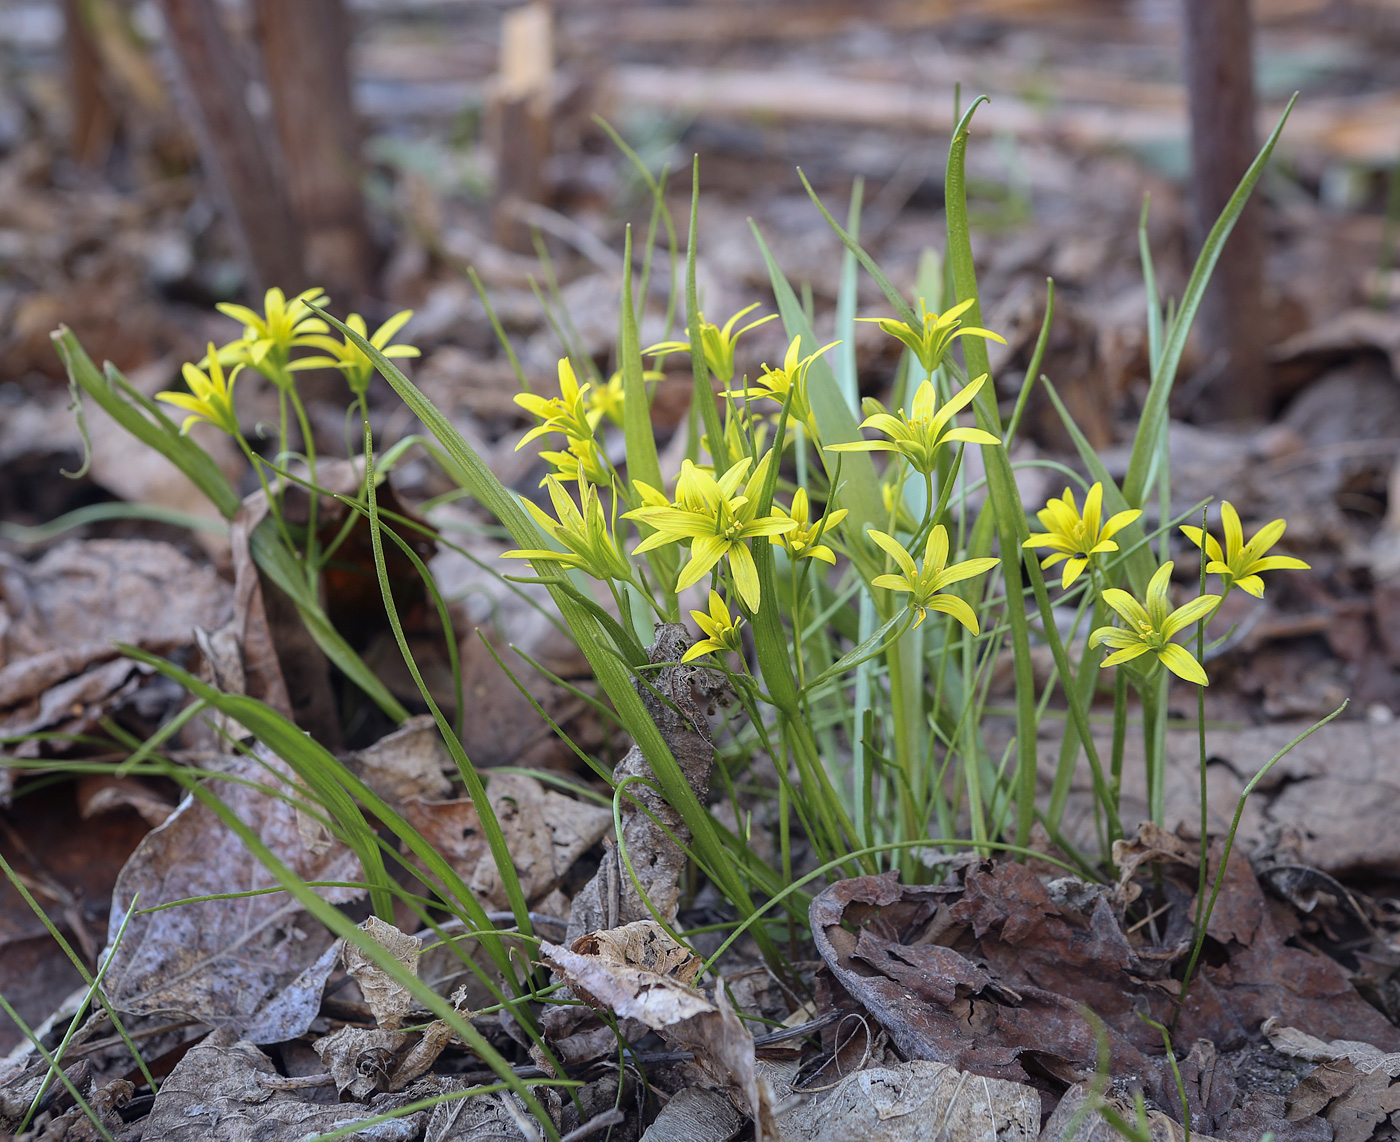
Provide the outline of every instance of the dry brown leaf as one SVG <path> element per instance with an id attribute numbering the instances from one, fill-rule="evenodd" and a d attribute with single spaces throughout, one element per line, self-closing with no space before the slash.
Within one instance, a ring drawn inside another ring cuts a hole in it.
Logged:
<path id="1" fill-rule="evenodd" d="M 176 807 L 148 786 L 135 778 L 114 776 L 109 774 L 89 774 L 79 777 L 77 785 L 79 815 L 84 819 L 121 809 L 132 809 L 153 827 L 161 825 Z"/>
<path id="2" fill-rule="evenodd" d="M 455 772 L 455 766 L 443 742 L 435 721 L 430 714 L 412 718 L 368 748 L 350 753 L 346 763 L 372 790 L 397 809 L 410 799 L 440 800 L 449 796 L 452 786 L 447 774 Z"/>
<path id="3" fill-rule="evenodd" d="M 491 773 L 488 779 L 487 796 L 500 824 L 526 899 L 531 905 L 550 893 L 582 854 L 598 842 L 612 825 L 611 811 L 544 788 L 539 781 L 522 774 Z M 404 816 L 455 869 L 487 908 L 508 909 L 509 901 L 484 836 L 476 808 L 468 798 L 437 802 L 412 798 L 404 803 Z"/>
<path id="4" fill-rule="evenodd" d="M 593 956 L 605 963 L 643 967 L 660 975 L 668 976 L 688 985 L 694 981 L 703 966 L 703 960 L 687 947 L 678 943 L 655 920 L 642 920 L 614 929 L 587 934 L 575 941 L 572 950 L 582 955 Z"/>
<path id="5" fill-rule="evenodd" d="M 756 1069 L 753 1040 L 732 1008 L 722 985 L 717 987 L 714 1001 L 671 976 L 599 956 L 585 955 L 543 941 L 540 956 L 580 999 L 596 1009 L 609 1011 L 621 1019 L 632 1019 L 660 1034 L 670 1044 L 693 1053 L 696 1063 L 755 1123 L 756 1136 L 762 1141 L 773 1138 L 771 1091 Z"/>
<path id="6" fill-rule="evenodd" d="M 293 1142 L 354 1124 L 408 1102 L 403 1096 L 385 1096 L 364 1107 L 342 1104 L 326 1105 L 307 1101 L 299 1092 L 277 1089 L 268 1084 L 280 1078 L 270 1059 L 248 1041 L 236 1041 L 231 1031 L 218 1031 L 190 1050 L 162 1083 L 144 1127 L 143 1137 L 181 1142 Z M 381 1142 L 409 1142 L 420 1135 L 427 1114 L 419 1111 L 373 1128 L 373 1137 Z"/>
<path id="7" fill-rule="evenodd" d="M 388 1090 L 391 1079 L 398 1066 L 398 1053 L 413 1039 L 409 1033 L 396 1030 L 343 1026 L 316 1041 L 313 1046 L 331 1074 L 342 1097 L 348 1095 L 358 1101 L 365 1101 L 375 1093 Z"/>
<path id="8" fill-rule="evenodd" d="M 1039 1134 L 1041 1107 L 1039 1092 L 1028 1086 L 964 1072 L 942 1063 L 915 1060 L 892 1067 L 867 1068 L 843 1079 L 833 1090 L 784 1114 L 777 1120 L 778 1136 L 783 1142 L 846 1142 L 852 1138 L 868 1142 L 923 1142 L 932 1138 L 945 1142 L 1029 1142 Z"/>
<path id="9" fill-rule="evenodd" d="M 0 553 L 0 734 L 81 733 L 89 729 L 152 676 L 150 668 L 119 659 L 113 645 L 124 641 L 159 654 L 169 654 L 193 644 L 195 628 L 221 625 L 232 611 L 231 591 L 211 568 L 197 565 L 170 544 L 143 540 L 95 540 L 63 542 L 31 564 Z M 10 748 L 17 756 L 39 756 L 40 742 L 28 742 Z M 7 780 L 8 771 L 0 768 L 0 780 Z"/>
<path id="10" fill-rule="evenodd" d="M 1174 1105 L 1174 1083 L 1160 1063 L 1160 1040 L 1138 1011 L 1165 1023 L 1173 1018 L 1178 985 L 1170 970 L 1188 953 L 1196 874 L 1186 847 L 1150 831 L 1134 844 L 1119 847 L 1120 858 L 1157 864 L 1168 908 L 1156 919 L 1161 942 L 1149 944 L 1140 929 L 1131 939 L 1109 898 L 1097 895 L 1083 912 L 1056 901 L 1026 865 L 987 863 L 961 870 L 961 885 L 900 886 L 897 873 L 838 882 L 819 894 L 811 909 L 814 940 L 836 983 L 872 1014 L 906 1057 L 936 1060 L 985 1075 L 1019 1081 L 1027 1077 L 1021 1061 L 1033 1058 L 1035 1070 L 1069 1083 L 1087 1079 L 1097 1067 L 1097 1030 L 1081 1013 L 1085 1006 L 1103 1020 L 1115 1074 L 1134 1074 L 1160 1106 Z M 1268 1015 L 1279 1014 L 1322 1034 L 1363 1033 L 1379 1044 L 1400 1046 L 1400 1032 L 1358 996 L 1345 970 L 1336 961 L 1287 945 L 1274 927 L 1266 901 L 1247 860 L 1235 851 L 1207 930 L 1217 946 L 1216 958 L 1202 963 L 1178 1021 L 1177 1041 L 1210 1040 L 1223 1050 L 1235 1050 Z"/>
<path id="11" fill-rule="evenodd" d="M 692 1086 L 681 1089 L 669 1100 L 642 1136 L 641 1142 L 727 1142 L 738 1134 L 745 1121 L 730 1099 L 720 1092 Z"/>
<path id="12" fill-rule="evenodd" d="M 107 979 L 109 995 L 118 1010 L 138 1014 L 172 1011 L 213 1025 L 237 1028 L 254 1042 L 274 1042 L 303 1033 L 317 1012 L 321 987 L 334 962 L 330 935 L 281 890 L 264 895 L 203 902 L 133 916 L 113 956 Z M 210 809 L 188 797 L 165 824 L 149 833 L 123 868 L 114 891 L 108 938 L 113 940 L 138 891 L 142 908 L 185 898 L 281 886 Z M 213 789 L 283 862 L 304 880 L 362 880 L 363 874 L 352 852 L 339 843 L 323 854 L 308 853 L 300 837 L 295 808 L 253 786 L 215 781 Z M 283 762 L 259 750 L 255 759 L 242 755 L 229 759 L 225 771 L 230 777 L 282 787 L 283 792 L 297 793 Z M 362 890 L 329 888 L 315 890 L 332 904 L 358 899 Z M 296 986 L 283 1002 L 283 990 L 295 982 Z"/>
<path id="13" fill-rule="evenodd" d="M 401 1027 L 414 1005 L 411 993 L 353 943 L 346 941 L 340 953 L 346 970 L 354 979 L 381 1029 L 392 1030 Z M 359 927 L 409 971 L 416 976 L 422 947 L 419 938 L 404 933 L 395 926 L 371 915 Z"/>

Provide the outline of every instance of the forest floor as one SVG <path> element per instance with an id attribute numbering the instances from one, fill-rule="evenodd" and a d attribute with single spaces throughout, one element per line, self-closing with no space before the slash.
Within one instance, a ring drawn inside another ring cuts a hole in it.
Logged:
<path id="1" fill-rule="evenodd" d="M 794 285 L 809 287 L 819 335 L 831 325 L 842 247 L 800 186 L 798 166 L 837 215 L 864 178 L 863 243 L 905 292 L 943 240 L 943 173 L 955 98 L 989 92 L 967 163 L 984 324 L 1006 337 L 991 358 L 1001 397 L 1015 397 L 1055 279 L 1056 321 L 1042 367 L 1116 478 L 1147 387 L 1147 301 L 1138 251 L 1141 210 L 1162 294 L 1180 295 L 1188 274 L 1185 117 L 1172 4 L 1072 1 L 1039 18 L 1021 3 L 987 3 L 974 18 L 933 4 L 637 6 L 561 2 L 549 200 L 535 215 L 550 262 L 495 242 L 479 116 L 496 60 L 496 8 L 364 1 L 354 55 L 383 315 L 411 306 L 412 376 L 511 490 L 532 494 L 544 468 L 521 440 L 516 378 L 465 269 L 474 266 L 531 382 L 549 391 L 562 344 L 533 287 L 554 273 L 576 350 L 606 364 L 614 348 L 623 224 L 646 220 L 647 190 L 589 116 L 607 117 L 653 169 L 670 166 L 673 214 L 687 216 L 689 156 L 700 155 L 698 277 L 711 315 L 773 302 L 754 224 Z M 1311 564 L 1257 599 L 1233 595 L 1235 634 L 1207 665 L 1208 820 L 1223 835 L 1247 781 L 1286 742 L 1349 699 L 1346 713 L 1286 756 L 1248 800 L 1210 930 L 1208 996 L 1176 1030 L 1191 1131 L 1236 1142 L 1355 1142 L 1400 1134 L 1400 924 L 1400 277 L 1385 206 L 1400 147 L 1400 13 L 1384 2 L 1258 4 L 1261 123 L 1271 126 L 1293 90 L 1303 95 L 1263 184 L 1273 416 L 1246 426 L 1206 422 L 1201 395 L 1227 379 L 1191 345 L 1172 400 L 1172 513 L 1212 495 L 1233 503 L 1248 526 L 1286 517 L 1288 551 Z M 91 971 L 131 905 L 252 885 L 259 871 L 238 840 L 174 784 L 100 772 L 184 705 L 183 689 L 111 649 L 119 641 L 219 674 L 209 633 L 248 622 L 248 544 L 170 465 L 89 406 L 87 456 L 50 334 L 62 322 L 148 396 L 173 385 L 182 364 L 237 332 L 212 303 L 247 298 L 237 254 L 177 119 L 119 137 L 96 170 L 68 157 L 57 9 L 14 2 L 0 29 L 0 732 L 0 847 L 15 877 L 0 883 L 0 996 L 53 1047 L 83 996 L 82 978 L 14 885 L 22 883 Z M 1083 1098 L 1098 1055 L 1073 1012 L 1085 1003 L 1107 1023 L 1120 1107 L 1146 1090 L 1156 1138 L 1181 1136 L 1179 1093 L 1147 1015 L 1167 1021 L 1181 930 L 1123 930 L 1141 870 L 1182 917 L 1197 888 L 1200 783 L 1193 692 L 1182 689 L 1169 733 L 1165 823 L 1122 844 L 1117 885 L 1082 885 L 1041 867 L 955 858 L 932 888 L 875 876 L 827 884 L 816 898 L 800 987 L 739 956 L 724 973 L 740 1013 L 778 1027 L 740 1050 L 732 1012 L 713 1005 L 680 1034 L 613 973 L 614 1010 L 670 1032 L 577 1060 L 581 1100 L 551 1103 L 559 1128 L 621 1138 L 952 1138 L 1056 1136 Z M 298 1139 L 490 1078 L 459 1042 L 439 1041 L 417 1074 L 404 1058 L 433 1037 L 398 1030 L 372 969 L 340 960 L 330 932 L 295 907 L 239 901 L 190 930 L 180 908 L 144 917 L 110 987 L 162 1091 L 155 1095 L 100 1012 L 71 1044 L 69 1075 L 121 1137 Z M 480 568 L 506 545 L 420 449 L 399 464 L 385 493 L 452 541 L 422 547 L 458 618 L 463 748 L 511 812 L 516 861 L 547 939 L 602 858 L 612 812 L 559 793 L 551 779 L 593 780 L 535 705 L 587 752 L 616 760 L 629 746 L 577 695 L 592 685 L 580 652 Z M 382 615 L 365 537 L 326 592 L 325 611 L 414 717 L 400 730 L 334 676 L 284 604 L 256 617 L 263 658 L 297 722 L 420 828 L 497 911 L 489 853 L 466 836 L 472 814 Z M 531 1129 L 507 1097 L 416 1112 L 382 1138 L 527 1138 Z M 295 812 L 247 802 L 269 841 L 308 879 L 354 880 L 340 850 L 318 850 Z M 0 1018 L 0 1129 L 17 1129 L 45 1069 L 12 1021 Z M 1078 462 L 1053 406 L 1036 390 L 1016 459 Z M 343 386 L 309 382 L 308 409 L 323 456 L 349 453 Z M 887 398 L 896 359 L 875 326 L 859 325 L 856 350 L 862 393 Z M 58 1085 L 24 1138 L 96 1137 Z M 655 421 L 663 454 L 689 408 L 689 380 L 676 373 L 658 386 Z M 407 631 L 439 690 L 452 678 L 421 596 Z M 376 382 L 370 416 L 384 448 L 422 427 Z M 184 764 L 231 771 L 214 735 L 192 723 L 170 747 Z M 507 1017 L 476 1020 L 525 1075 L 539 1064 Z M 506 678 L 488 645 L 518 647 L 556 677 Z M 199 435 L 241 494 L 258 485 L 228 441 Z M 1124 777 L 1124 822 L 1149 815 L 1131 740 Z M 691 928 L 726 918 L 723 899 L 702 887 L 681 913 Z M 1094 833 L 1088 771 L 1071 791 L 1070 831 Z M 787 342 L 776 322 L 749 335 L 752 359 L 779 361 Z M 1061 491 L 1059 476 L 1027 467 L 1019 490 L 1029 506 Z M 447 996 L 463 972 L 426 952 L 416 970 Z M 276 420 L 276 392 L 246 385 L 246 424 Z M 615 962 L 634 966 L 674 952 L 636 933 Z M 668 335 L 658 288 L 641 324 L 643 346 Z M 586 978 L 577 947 L 552 966 L 578 989 Z M 935 1058 L 980 1078 L 970 1104 Z M 880 290 L 862 280 L 858 311 L 883 315 Z M 1014 703 L 1010 673 L 992 690 L 1002 716 Z M 94 762 L 91 774 L 45 769 L 43 760 Z M 164 518 L 124 518 L 119 504 L 155 505 Z M 56 532 L 49 522 L 94 507 L 88 522 Z M 358 920 L 369 911 L 349 890 L 336 901 Z M 765 1083 L 767 1110 L 734 1110 Z M 1047 740 L 1042 760 L 1047 791 L 1057 748 Z"/>

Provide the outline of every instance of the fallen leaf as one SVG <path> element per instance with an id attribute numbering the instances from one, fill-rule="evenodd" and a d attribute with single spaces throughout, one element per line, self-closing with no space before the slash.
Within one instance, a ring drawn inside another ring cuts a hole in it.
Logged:
<path id="1" fill-rule="evenodd" d="M 573 950 L 581 955 L 592 956 L 605 963 L 639 966 L 656 973 L 676 979 L 685 984 L 691 984 L 703 968 L 703 960 L 690 949 L 678 943 L 655 920 L 642 920 L 614 929 L 587 934 L 574 941 Z"/>
<path id="2" fill-rule="evenodd" d="M 540 1135 L 523 1102 L 510 1091 L 447 1099 L 431 1109 L 422 1142 L 536 1142 Z M 411 1088 L 412 1095 L 419 1098 L 461 1092 L 471 1085 L 454 1076 L 434 1075 Z M 554 1088 L 535 1087 L 534 1092 L 558 1125 L 560 1117 L 560 1097 Z M 522 1122 L 529 1127 L 528 1135 L 521 1127 Z"/>
<path id="3" fill-rule="evenodd" d="M 409 1102 L 401 1095 L 382 1096 L 368 1106 L 326 1105 L 305 1101 L 294 1091 L 277 1089 L 270 1083 L 280 1078 L 270 1059 L 250 1042 L 238 1039 L 229 1029 L 218 1030 L 190 1050 L 161 1085 L 150 1114 L 143 1124 L 143 1137 L 181 1142 L 292 1142 L 350 1126 Z M 406 1142 L 419 1136 L 427 1115 L 421 1110 L 349 1136 L 387 1142 Z"/>
<path id="4" fill-rule="evenodd" d="M 654 941 L 630 941 L 625 937 L 609 942 L 608 951 L 600 955 L 581 954 L 547 942 L 540 943 L 540 958 L 589 1006 L 612 1013 L 621 1019 L 631 1019 L 660 1034 L 670 1045 L 692 1052 L 699 1067 L 755 1122 L 755 1133 L 760 1142 L 774 1138 L 770 1089 L 757 1072 L 753 1040 L 730 1004 L 722 983 L 716 987 L 714 1001 L 676 978 L 626 962 L 617 951 L 632 946 L 647 956 Z M 683 962 L 675 967 L 690 970 Z"/>
<path id="5" fill-rule="evenodd" d="M 198 565 L 168 543 L 142 540 L 73 540 L 51 549 L 32 565 L 0 552 L 0 735 L 86 733 L 154 675 L 150 668 L 119 658 L 113 644 L 124 641 L 165 656 L 193 645 L 195 628 L 221 625 L 232 611 L 231 590 L 210 567 Z M 63 743 L 30 741 L 6 748 L 12 756 L 39 756 L 42 749 L 63 752 Z M 0 767 L 0 804 L 8 798 L 10 771 Z"/>
<path id="6" fill-rule="evenodd" d="M 412 1036 L 407 1032 L 378 1028 L 343 1026 L 317 1040 L 313 1046 L 332 1076 L 340 1094 L 362 1102 L 377 1092 L 387 1091 L 398 1064 L 397 1055 L 411 1040 Z"/>
<path id="7" fill-rule="evenodd" d="M 838 882 L 816 896 L 810 911 L 817 948 L 840 989 L 869 1010 L 906 1057 L 943 1062 L 984 1075 L 1018 1081 L 1029 1077 L 1025 1065 L 1069 1084 L 1089 1078 L 1097 1064 L 1096 1028 L 1081 1013 L 1086 1006 L 1103 1021 L 1115 1075 L 1134 1075 L 1160 1106 L 1174 1105 L 1174 1081 L 1161 1065 L 1159 1033 L 1138 1018 L 1139 1011 L 1162 1023 L 1172 1022 L 1179 985 L 1170 972 L 1188 953 L 1196 876 L 1191 848 L 1150 829 L 1116 850 L 1128 867 L 1153 870 L 1167 905 L 1157 919 L 1161 943 L 1150 943 L 1140 927 L 1130 937 L 1109 896 L 1091 895 L 1084 913 L 1057 902 L 1026 865 L 987 862 L 960 870 L 961 881 L 939 886 L 901 886 L 896 872 Z M 1213 951 L 1202 962 L 1175 1029 L 1178 1043 L 1205 1039 L 1226 1050 L 1239 1047 L 1266 1018 L 1276 1014 L 1321 1035 L 1360 1034 L 1387 1050 L 1400 1046 L 1400 1031 L 1360 998 L 1338 962 L 1284 944 L 1248 861 L 1235 851 L 1207 930 Z"/>
<path id="8" fill-rule="evenodd" d="M 401 1027 L 414 1005 L 411 993 L 352 942 L 343 944 L 341 955 L 347 971 L 354 979 L 381 1029 L 392 1030 Z M 407 935 L 393 925 L 371 915 L 359 927 L 409 971 L 416 976 L 422 944 L 417 937 Z"/>
<path id="9" fill-rule="evenodd" d="M 924 1142 L 933 1138 L 946 1142 L 1029 1142 L 1039 1135 L 1041 1104 L 1038 1092 L 1029 1086 L 973 1074 L 942 1063 L 914 1060 L 892 1067 L 873 1067 L 845 1077 L 828 1093 L 808 1101 L 778 1117 L 777 1128 L 781 1142 L 846 1142 L 852 1138 L 867 1142 Z"/>
<path id="10" fill-rule="evenodd" d="M 661 1110 L 641 1138 L 641 1142 L 727 1142 L 738 1134 L 745 1121 L 744 1116 L 722 1092 L 689 1085 L 676 1092 Z"/>
<path id="11" fill-rule="evenodd" d="M 539 781 L 523 774 L 489 773 L 486 793 L 501 827 L 527 902 L 533 904 L 550 893 L 582 854 L 597 843 L 613 824 L 611 810 L 545 789 Z M 486 907 L 503 911 L 510 903 L 484 836 L 476 808 L 468 798 L 443 801 L 411 799 L 404 803 L 404 816 L 454 868 Z"/>
<path id="12" fill-rule="evenodd" d="M 435 721 L 431 715 L 420 715 L 412 718 L 368 748 L 350 753 L 346 763 L 374 792 L 397 809 L 410 799 L 441 800 L 450 794 L 452 786 L 447 774 L 455 772 L 455 766 L 443 742 Z"/>
<path id="13" fill-rule="evenodd" d="M 172 1011 L 219 1027 L 233 1027 L 255 1042 L 273 1042 L 302 1033 L 318 1012 L 320 989 L 334 959 L 325 957 L 331 934 L 307 916 L 286 892 L 277 891 L 263 895 L 196 903 L 133 916 L 113 955 L 107 978 L 108 993 L 117 1010 L 137 1014 Z M 212 811 L 189 796 L 162 826 L 148 833 L 118 876 L 109 923 L 109 940 L 113 940 L 139 891 L 141 908 L 193 897 L 279 886 L 276 880 Z M 358 859 L 338 842 L 321 855 L 308 852 L 298 830 L 295 808 L 257 787 L 230 782 L 219 787 L 221 799 L 303 880 L 362 880 Z M 225 772 L 231 779 L 295 787 L 284 762 L 258 749 L 254 755 L 229 758 Z M 324 965 L 320 979 L 302 979 L 296 1011 L 277 1003 L 282 990 L 314 965 Z M 315 891 L 333 904 L 361 897 L 359 889 L 326 888 Z"/>

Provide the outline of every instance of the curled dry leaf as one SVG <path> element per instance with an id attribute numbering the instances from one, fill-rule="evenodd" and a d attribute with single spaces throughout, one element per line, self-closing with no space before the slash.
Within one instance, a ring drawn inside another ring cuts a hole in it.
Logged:
<path id="1" fill-rule="evenodd" d="M 398 1054 L 413 1038 L 408 1032 L 376 1028 L 343 1026 L 316 1041 L 313 1047 L 331 1074 L 342 1097 L 348 1096 L 358 1101 L 365 1101 L 375 1093 L 388 1090 L 393 1076 L 398 1068 Z"/>
<path id="2" fill-rule="evenodd" d="M 402 1026 L 414 1004 L 410 993 L 355 944 L 347 941 L 342 948 L 341 955 L 347 971 L 354 979 L 381 1029 L 392 1030 Z M 416 976 L 422 947 L 419 938 L 404 933 L 395 926 L 371 915 L 359 927 L 409 971 Z"/>
<path id="3" fill-rule="evenodd" d="M 703 966 L 703 960 L 687 947 L 678 943 L 654 920 L 642 920 L 614 929 L 587 934 L 575 941 L 572 950 L 582 955 L 594 957 L 604 963 L 638 966 L 688 985 L 694 981 Z"/>
<path id="4" fill-rule="evenodd" d="M 797 1107 L 778 1118 L 778 1135 L 782 1142 L 843 1142 L 855 1138 L 866 1142 L 924 1142 L 930 1138 L 946 1142 L 1030 1142 L 1039 1135 L 1041 1104 L 1038 1092 L 1027 1085 L 971 1074 L 942 1063 L 917 1060 L 890 1067 L 869 1068 L 844 1078 L 830 1091 Z"/>
<path id="5" fill-rule="evenodd" d="M 223 1028 L 191 1049 L 162 1083 L 144 1127 L 143 1137 L 181 1142 L 293 1142 L 349 1126 L 409 1102 L 404 1096 L 382 1096 L 369 1106 L 327 1105 L 307 1101 L 299 1092 L 274 1088 L 268 1081 L 280 1078 L 270 1059 L 247 1040 L 238 1041 L 232 1032 Z M 420 1136 L 427 1115 L 420 1110 L 353 1137 L 372 1137 L 381 1142 L 406 1142 Z"/>
<path id="6" fill-rule="evenodd" d="M 491 773 L 486 794 L 500 824 L 527 902 L 533 904 L 550 894 L 580 856 L 599 841 L 612 825 L 611 810 L 548 790 L 537 780 L 522 774 Z M 478 812 L 470 800 L 432 801 L 416 799 L 404 802 L 404 816 L 455 869 L 487 908 L 508 909 L 509 901 L 483 833 Z"/>
<path id="7" fill-rule="evenodd" d="M 262 895 L 200 902 L 132 916 L 107 973 L 108 994 L 117 1010 L 131 1014 L 177 1013 L 220 1027 L 235 1028 L 255 1042 L 275 1042 L 303 1033 L 317 1012 L 321 987 L 334 962 L 330 935 L 283 891 Z M 139 891 L 141 908 L 194 897 L 276 887 L 280 885 L 213 811 L 189 796 L 164 824 L 146 836 L 123 868 L 113 893 L 108 940 L 113 940 Z M 338 841 L 325 853 L 309 853 L 301 839 L 293 806 L 244 781 L 276 786 L 282 793 L 297 793 L 290 773 L 280 760 L 260 750 L 252 757 L 241 755 L 228 759 L 224 773 L 235 780 L 214 783 L 214 790 L 283 862 L 304 880 L 362 881 L 358 859 Z M 360 889 L 327 888 L 316 891 L 331 903 L 349 902 L 363 895 Z M 292 982 L 297 985 L 288 998 L 282 994 Z"/>
<path id="8" fill-rule="evenodd" d="M 630 946 L 627 936 L 608 942 L 608 951 L 601 955 L 582 954 L 545 942 L 541 944 L 541 957 L 582 1001 L 597 1009 L 610 1011 L 621 1019 L 631 1019 L 660 1034 L 671 1046 L 690 1051 L 708 1078 L 754 1120 L 756 1136 L 761 1141 L 773 1138 L 771 1091 L 756 1069 L 753 1039 L 735 1013 L 722 986 L 717 986 L 714 1001 L 674 977 L 618 960 L 618 950 Z M 647 955 L 659 942 L 655 938 L 629 942 Z M 679 963 L 676 968 L 689 971 L 689 964 Z"/>

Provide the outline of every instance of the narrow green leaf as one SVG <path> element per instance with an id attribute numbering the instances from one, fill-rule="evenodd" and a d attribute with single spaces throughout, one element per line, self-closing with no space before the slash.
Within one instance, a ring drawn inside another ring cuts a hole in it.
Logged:
<path id="1" fill-rule="evenodd" d="M 189 437 L 180 435 L 178 428 L 148 398 L 139 404 L 120 391 L 116 382 L 126 382 L 110 365 L 106 373 L 99 372 L 69 327 L 61 326 L 51 336 L 72 382 L 93 399 L 126 430 L 175 464 L 227 519 L 232 519 L 242 502 L 212 458 Z"/>
<path id="2" fill-rule="evenodd" d="M 694 387 L 692 405 L 692 416 L 698 415 L 703 425 L 716 471 L 724 472 L 731 462 L 716 404 L 703 344 L 703 324 L 698 300 L 697 269 L 699 174 L 699 158 L 696 154 L 692 169 L 692 194 L 686 268 L 687 333 L 690 349 Z"/>
<path id="3" fill-rule="evenodd" d="M 629 480 L 640 479 L 655 488 L 663 487 L 649 400 L 644 379 L 636 313 L 634 308 L 632 282 L 632 239 L 630 224 L 625 231 L 619 358 L 623 378 L 624 394 L 623 412 Z"/>

